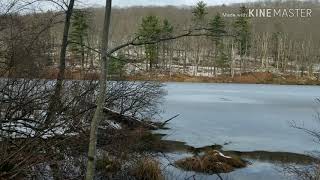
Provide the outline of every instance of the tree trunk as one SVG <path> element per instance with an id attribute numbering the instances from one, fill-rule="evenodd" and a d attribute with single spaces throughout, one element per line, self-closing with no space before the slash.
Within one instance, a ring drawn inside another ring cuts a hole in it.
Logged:
<path id="1" fill-rule="evenodd" d="M 90 139 L 88 153 L 87 169 L 86 174 L 86 180 L 93 180 L 95 172 L 96 154 L 97 137 L 98 127 L 103 115 L 103 110 L 106 93 L 107 77 L 107 60 L 108 56 L 107 52 L 108 48 L 108 44 L 109 28 L 110 24 L 111 10 L 112 0 L 106 0 L 105 15 L 103 33 L 102 37 L 101 60 L 101 65 L 99 93 L 97 99 L 97 107 L 95 111 L 94 116 L 91 123 L 90 134 Z"/>
<path id="2" fill-rule="evenodd" d="M 57 79 L 57 83 L 55 84 L 55 88 L 53 96 L 51 97 L 48 110 L 48 114 L 45 121 L 45 124 L 47 127 L 54 117 L 55 112 L 57 111 L 57 107 L 61 107 L 59 105 L 63 82 L 65 78 L 66 58 L 66 54 L 68 42 L 68 38 L 70 26 L 71 17 L 73 12 L 74 2 L 76 0 L 70 0 L 67 11 L 66 12 L 66 16 L 64 25 L 63 38 L 60 53 L 60 61 L 58 74 Z"/>
<path id="3" fill-rule="evenodd" d="M 234 44 L 232 39 L 231 46 L 231 69 L 230 67 L 231 71 L 231 77 L 234 78 L 235 70 L 234 71 L 235 65 L 235 59 Z"/>
<path id="4" fill-rule="evenodd" d="M 172 49 L 173 47 L 173 45 L 171 44 L 168 51 L 170 52 L 168 52 L 169 54 L 169 75 L 171 79 L 172 73 L 172 69 L 173 57 L 173 53 L 174 53 Z"/>
<path id="5" fill-rule="evenodd" d="M 83 37 L 80 37 L 81 51 L 81 65 L 80 78 L 82 79 L 84 78 L 85 64 L 85 45 L 83 39 Z"/>
<path id="6" fill-rule="evenodd" d="M 185 50 L 184 53 L 183 66 L 183 70 L 185 75 L 187 71 L 186 72 L 187 64 L 187 50 Z"/>
<path id="7" fill-rule="evenodd" d="M 277 58 L 276 64 L 276 68 L 278 72 L 279 69 L 279 64 L 281 57 L 282 42 L 282 38 L 280 37 L 278 37 L 278 42 L 277 53 L 277 57 L 276 60 Z"/>

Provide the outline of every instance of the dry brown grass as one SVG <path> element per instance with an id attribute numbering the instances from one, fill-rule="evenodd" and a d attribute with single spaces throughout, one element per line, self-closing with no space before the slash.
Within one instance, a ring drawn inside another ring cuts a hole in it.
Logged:
<path id="1" fill-rule="evenodd" d="M 150 158 L 142 158 L 135 163 L 133 168 L 132 171 L 132 176 L 139 180 L 163 180 L 164 178 L 158 161 L 155 160 Z"/>
<path id="2" fill-rule="evenodd" d="M 237 75 L 233 78 L 229 75 L 219 75 L 215 77 L 195 76 L 197 77 L 183 74 L 175 74 L 171 76 L 165 75 L 161 76 L 144 74 L 140 74 L 128 77 L 124 79 L 131 80 L 156 80 L 164 82 L 193 82 L 216 83 L 234 83 L 257 84 L 290 84 L 313 85 L 319 85 L 320 81 L 306 77 L 308 76 L 298 78 L 292 75 L 276 76 L 269 72 L 251 72 L 249 73 L 243 73 L 241 76 Z"/>
<path id="3" fill-rule="evenodd" d="M 27 74 L 19 72 L 14 69 L 11 70 L 10 75 L 9 74 L 7 71 L 2 71 L 0 68 L 0 77 L 20 78 L 28 78 L 33 79 L 31 78 L 50 79 L 57 79 L 59 70 L 56 68 L 45 68 L 37 71 L 39 71 L 40 72 Z M 65 77 L 65 79 L 72 80 L 98 80 L 99 78 L 99 73 L 94 71 L 88 72 L 85 71 L 81 73 L 80 70 L 67 68 L 64 75 Z"/>
<path id="4" fill-rule="evenodd" d="M 253 72 L 243 73 L 241 76 L 237 74 L 233 78 L 229 75 L 219 75 L 215 77 L 198 76 L 194 76 L 183 74 L 175 74 L 171 76 L 167 75 L 159 74 L 155 73 L 144 73 L 132 75 L 125 76 L 120 78 L 114 77 L 112 79 L 126 80 L 131 81 L 148 81 L 152 80 L 164 82 L 195 82 L 210 83 L 229 83 L 252 84 L 276 84 L 299 85 L 320 85 L 320 80 L 306 76 L 302 77 L 297 77 L 294 75 L 284 75 L 278 76 L 273 74 L 269 72 Z M 46 68 L 42 70 L 41 69 L 38 75 L 25 75 L 18 72 L 12 70 L 10 77 L 13 78 L 31 78 L 52 79 L 56 79 L 58 74 L 58 68 Z M 94 71 L 90 72 L 85 72 L 81 73 L 79 69 L 65 69 L 65 79 L 74 80 L 99 80 L 99 73 Z M 0 77 L 8 77 L 8 73 L 0 71 Z"/>
<path id="5" fill-rule="evenodd" d="M 191 157 L 176 161 L 175 164 L 179 167 L 186 170 L 207 173 L 225 173 L 233 171 L 236 168 L 241 168 L 246 166 L 246 163 L 239 158 L 235 157 L 232 157 L 228 158 L 220 155 L 219 151 L 214 150 L 206 152 L 204 155 L 201 156 Z"/>

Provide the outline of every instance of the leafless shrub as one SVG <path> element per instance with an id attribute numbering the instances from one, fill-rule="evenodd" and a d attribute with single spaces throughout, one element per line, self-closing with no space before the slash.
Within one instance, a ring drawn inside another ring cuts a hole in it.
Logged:
<path id="1" fill-rule="evenodd" d="M 320 175 L 319 166 L 318 164 L 313 164 L 315 165 L 306 166 L 308 167 L 303 167 L 295 165 L 288 165 L 284 167 L 284 169 L 285 173 L 301 180 L 318 180 L 320 179 Z"/>
<path id="2" fill-rule="evenodd" d="M 320 166 L 319 168 L 320 162 L 320 151 L 312 152 L 312 156 L 315 157 L 315 162 L 311 164 L 308 166 L 299 166 L 294 164 L 286 165 L 284 167 L 284 172 L 290 175 L 296 176 L 298 179 L 305 180 L 319 180 L 320 178 Z M 290 122 L 291 127 L 295 128 L 304 132 L 308 134 L 312 137 L 313 137 L 315 143 L 319 144 L 320 142 L 320 130 L 316 128 L 305 127 L 302 123 L 302 125 L 297 123 L 296 121 L 291 121 L 293 122 Z M 317 122 L 320 123 L 320 116 L 319 112 L 317 112 L 315 117 Z M 318 97 L 316 100 L 316 104 L 320 104 L 320 100 Z"/>
<path id="3" fill-rule="evenodd" d="M 47 80 L 11 79 L 1 79 L 0 88 L 0 147 L 2 153 L 0 156 L 0 177 L 16 177 L 20 175 L 26 174 L 30 175 L 35 174 L 33 168 L 45 168 L 45 166 L 49 166 L 52 172 L 56 166 L 58 172 L 55 176 L 62 176 L 58 174 L 77 176 L 81 176 L 81 171 L 71 172 L 82 167 L 80 162 L 76 165 L 79 160 L 84 157 L 86 149 L 86 132 L 89 127 L 89 120 L 93 116 L 93 111 L 96 106 L 95 104 L 97 81 L 65 81 L 63 86 L 62 95 L 59 99 L 53 120 L 48 121 L 47 117 L 49 100 L 54 91 L 55 81 Z M 159 112 L 159 105 L 164 92 L 161 84 L 150 82 L 113 82 L 109 89 L 106 103 L 106 107 L 125 114 L 129 114 L 133 117 L 138 117 L 142 118 L 151 117 Z M 80 143 L 79 138 L 83 140 Z"/>
<path id="4" fill-rule="evenodd" d="M 163 85 L 162 83 L 149 81 L 142 82 L 136 81 L 138 82 L 130 81 L 121 81 L 117 82 L 110 83 L 110 84 L 106 101 L 106 106 L 119 112 L 120 114 L 127 115 L 141 119 L 145 119 L 153 117 L 155 115 L 159 114 L 160 110 L 159 106 L 162 102 L 162 98 L 165 93 L 162 87 Z"/>

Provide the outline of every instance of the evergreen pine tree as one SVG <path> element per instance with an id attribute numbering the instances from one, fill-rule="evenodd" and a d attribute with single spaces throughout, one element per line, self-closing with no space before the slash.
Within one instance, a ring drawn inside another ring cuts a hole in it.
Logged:
<path id="1" fill-rule="evenodd" d="M 214 42 L 217 47 L 221 42 L 226 33 L 225 26 L 225 22 L 222 17 L 221 17 L 219 13 L 215 15 L 215 17 L 211 20 L 210 24 L 212 39 Z"/>
<path id="2" fill-rule="evenodd" d="M 148 15 L 150 16 L 145 17 L 142 19 L 142 23 L 140 26 L 138 34 L 140 36 L 140 40 L 143 42 L 151 42 L 156 40 L 160 38 L 162 30 L 162 29 L 159 18 L 158 17 L 153 15 Z M 158 55 L 158 44 L 146 44 L 145 47 L 145 52 L 147 60 L 149 63 L 149 70 L 152 70 L 154 64 L 157 63 Z"/>
<path id="3" fill-rule="evenodd" d="M 82 10 L 77 10 L 73 12 L 72 23 L 70 37 L 70 41 L 72 42 L 70 45 L 71 51 L 76 59 L 80 59 L 80 61 L 82 69 L 84 68 L 85 60 L 85 47 L 86 41 L 88 37 L 88 29 L 89 27 L 87 21 L 88 17 L 87 12 L 86 12 Z"/>
<path id="4" fill-rule="evenodd" d="M 196 26 L 201 26 L 205 25 L 206 21 L 206 18 L 205 18 L 208 13 L 207 11 L 207 7 L 206 3 L 202 2 L 204 1 L 199 1 L 196 6 L 193 10 L 192 12 L 193 16 L 193 21 L 194 21 Z"/>
<path id="5" fill-rule="evenodd" d="M 227 67 L 228 63 L 228 58 L 225 52 L 223 51 L 225 50 L 223 42 L 222 42 L 226 32 L 225 27 L 226 29 L 225 22 L 218 12 L 210 22 L 209 24 L 210 26 L 210 31 L 212 36 L 212 40 L 215 46 L 214 61 L 214 66 L 222 69 L 223 72 L 226 67 Z"/>
<path id="6" fill-rule="evenodd" d="M 240 13 L 242 16 L 237 17 L 237 18 L 234 24 L 234 29 L 236 40 L 238 43 L 238 47 L 240 56 L 247 54 L 250 47 L 250 28 L 249 19 L 246 15 L 248 14 L 248 10 L 246 7 L 242 6 L 240 9 Z"/>
<path id="7" fill-rule="evenodd" d="M 237 41 L 238 52 L 241 58 L 240 61 L 240 76 L 243 68 L 245 71 L 246 65 L 246 64 L 243 57 L 246 56 L 248 56 L 248 54 L 250 47 L 250 27 L 248 14 L 248 10 L 246 7 L 242 6 L 240 9 L 240 16 L 238 16 L 234 24 L 234 29 L 235 37 L 236 43 Z"/>

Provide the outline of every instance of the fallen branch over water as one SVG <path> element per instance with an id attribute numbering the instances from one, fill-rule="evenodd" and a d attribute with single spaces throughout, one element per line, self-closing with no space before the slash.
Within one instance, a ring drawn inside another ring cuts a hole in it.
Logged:
<path id="1" fill-rule="evenodd" d="M 179 114 L 178 114 L 174 116 L 165 121 L 160 125 L 163 126 L 164 126 L 169 122 L 179 116 L 181 115 Z"/>
<path id="2" fill-rule="evenodd" d="M 104 111 L 108 118 L 109 119 L 116 122 L 129 128 L 143 127 L 150 130 L 155 130 L 164 128 L 165 124 L 171 120 L 178 116 L 178 115 L 169 119 L 164 122 L 156 122 L 144 120 L 141 120 L 137 118 L 119 113 L 110 109 L 106 108 L 104 108 Z"/>

